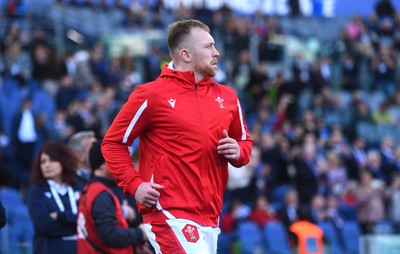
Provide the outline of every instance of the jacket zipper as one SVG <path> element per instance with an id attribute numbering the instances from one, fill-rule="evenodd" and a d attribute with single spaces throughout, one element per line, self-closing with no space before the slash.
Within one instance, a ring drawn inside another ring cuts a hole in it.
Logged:
<path id="1" fill-rule="evenodd" d="M 199 90 L 197 82 L 195 85 L 195 89 L 197 106 L 200 117 L 201 122 L 203 131 L 203 156 L 205 156 L 205 152 L 204 147 L 206 147 L 207 143 L 207 132 L 205 124 L 204 117 L 201 110 L 199 98 Z M 204 197 L 206 198 L 205 203 L 205 205 L 203 211 L 202 216 L 205 216 L 207 214 L 206 212 L 209 204 L 211 200 L 210 201 L 210 196 L 208 179 L 207 177 L 203 177 L 204 183 L 204 187 L 205 193 Z M 200 169 L 202 169 L 206 170 L 205 160 L 202 160 L 202 164 Z M 205 218 L 203 218 L 204 222 L 203 224 L 205 224 Z M 209 172 L 205 172 L 206 175 Z"/>

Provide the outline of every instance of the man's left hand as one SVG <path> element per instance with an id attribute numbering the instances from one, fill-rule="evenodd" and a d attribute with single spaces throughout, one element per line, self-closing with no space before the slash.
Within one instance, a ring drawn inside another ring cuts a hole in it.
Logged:
<path id="1" fill-rule="evenodd" d="M 238 160 L 240 156 L 240 148 L 238 142 L 234 139 L 229 137 L 227 131 L 223 130 L 222 134 L 223 138 L 219 140 L 219 146 L 217 147 L 218 151 L 218 154 L 223 155 L 226 159 L 231 160 Z"/>

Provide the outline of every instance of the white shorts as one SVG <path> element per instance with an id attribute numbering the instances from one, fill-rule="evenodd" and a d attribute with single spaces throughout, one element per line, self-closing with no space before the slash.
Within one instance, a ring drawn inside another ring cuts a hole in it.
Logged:
<path id="1" fill-rule="evenodd" d="M 217 243 L 220 232 L 220 228 L 206 227 L 202 226 L 190 220 L 184 219 L 170 219 L 165 221 L 165 223 L 146 223 L 145 228 L 148 239 L 154 248 L 157 254 L 180 254 L 184 253 L 193 254 L 215 254 L 217 250 Z"/>

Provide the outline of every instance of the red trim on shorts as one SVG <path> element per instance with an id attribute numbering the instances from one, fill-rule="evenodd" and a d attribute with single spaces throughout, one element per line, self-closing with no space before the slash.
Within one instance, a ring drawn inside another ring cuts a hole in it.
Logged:
<path id="1" fill-rule="evenodd" d="M 162 222 L 158 222 L 154 224 L 150 223 L 151 227 L 151 231 L 155 234 L 155 240 L 159 245 L 160 249 L 162 253 L 175 254 L 181 254 L 186 253 L 186 252 L 170 226 L 165 222 L 163 224 Z"/>

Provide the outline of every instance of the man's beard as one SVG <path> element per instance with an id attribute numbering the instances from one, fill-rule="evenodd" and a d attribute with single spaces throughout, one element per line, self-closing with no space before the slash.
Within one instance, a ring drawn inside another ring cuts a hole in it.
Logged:
<path id="1" fill-rule="evenodd" d="M 203 68 L 202 67 L 201 72 L 204 76 L 205 77 L 214 77 L 216 74 L 217 69 L 212 66 L 208 66 Z"/>

